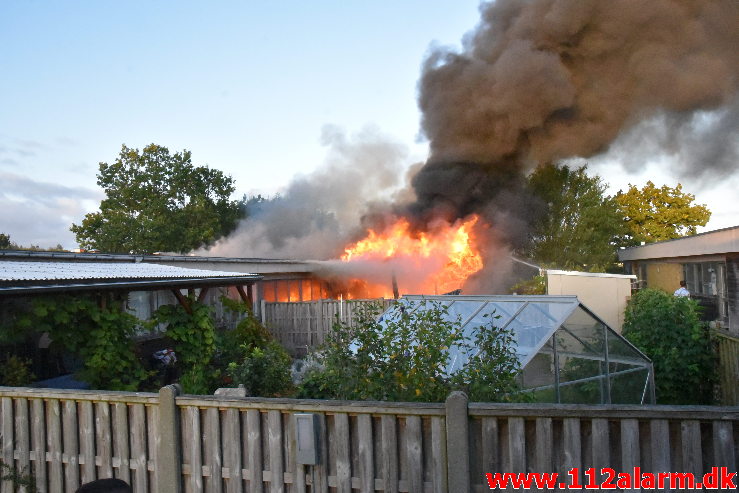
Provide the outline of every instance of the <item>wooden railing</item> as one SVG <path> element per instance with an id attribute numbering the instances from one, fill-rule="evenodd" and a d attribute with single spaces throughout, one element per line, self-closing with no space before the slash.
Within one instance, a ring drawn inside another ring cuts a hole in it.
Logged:
<path id="1" fill-rule="evenodd" d="M 336 321 L 352 326 L 363 311 L 371 307 L 378 307 L 380 311 L 384 311 L 394 300 L 380 298 L 369 300 L 320 300 L 304 302 L 261 302 L 260 312 L 262 321 L 269 329 L 275 338 L 293 355 L 304 355 L 310 349 L 323 343 L 327 334 L 331 331 L 333 325 Z"/>
<path id="2" fill-rule="evenodd" d="M 487 490 L 485 472 L 567 472 L 570 468 L 607 467 L 628 473 L 636 465 L 644 471 L 705 473 L 715 466 L 735 471 L 739 457 L 739 408 L 662 406 L 600 406 L 468 403 L 463 393 L 453 393 L 445 404 L 323 401 L 178 395 L 177 387 L 169 386 L 154 394 L 0 388 L 0 452 L 3 463 L 33 472 L 41 492 L 73 492 L 80 483 L 103 477 L 119 477 L 131 483 L 136 493 L 222 492 L 259 493 L 296 492 L 403 492 L 460 493 Z M 314 413 L 318 422 L 318 464 L 301 466 L 297 461 L 294 413 Z M 0 485 L 2 493 L 14 491 L 10 480 Z"/>

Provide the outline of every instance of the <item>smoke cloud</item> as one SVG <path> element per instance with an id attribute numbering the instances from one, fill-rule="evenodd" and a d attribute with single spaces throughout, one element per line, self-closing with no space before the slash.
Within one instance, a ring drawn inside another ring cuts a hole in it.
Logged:
<path id="1" fill-rule="evenodd" d="M 370 210 L 390 199 L 393 190 L 399 189 L 402 177 L 401 169 L 407 156 L 407 148 L 371 128 L 349 137 L 335 127 L 328 126 L 323 129 L 322 142 L 330 148 L 326 162 L 311 174 L 295 177 L 284 192 L 278 196 L 260 203 L 249 209 L 249 215 L 229 237 L 220 241 L 208 250 L 209 255 L 261 257 L 265 258 L 320 259 L 338 258 L 346 244 L 360 233 L 363 216 Z"/>
<path id="2" fill-rule="evenodd" d="M 739 2 L 732 0 L 610 0 L 499 0 L 482 4 L 480 26 L 467 36 L 461 54 L 440 48 L 433 49 L 426 60 L 420 86 L 419 105 L 423 113 L 422 127 L 431 144 L 430 164 L 420 172 L 415 183 L 419 197 L 436 193 L 439 163 L 470 163 L 470 176 L 484 175 L 486 169 L 515 169 L 522 174 L 539 164 L 575 157 L 591 157 L 628 144 L 641 140 L 641 145 L 629 150 L 646 153 L 656 148 L 676 155 L 677 170 L 686 176 L 717 179 L 736 170 L 739 154 L 735 141 L 739 131 L 737 97 L 739 79 Z M 497 182 L 499 170 L 488 181 Z"/>
<path id="3" fill-rule="evenodd" d="M 735 173 L 739 157 L 739 4 L 736 0 L 499 0 L 482 3 L 480 25 L 465 37 L 461 52 L 434 46 L 425 60 L 419 86 L 422 133 L 429 139 L 430 155 L 425 165 L 413 167 L 407 178 L 412 186 L 403 190 L 399 172 L 407 151 L 372 130 L 350 138 L 333 128 L 326 129 L 323 140 L 331 147 L 328 162 L 313 174 L 296 178 L 281 196 L 263 203 L 240 227 L 238 232 L 209 250 L 211 254 L 333 260 L 368 227 L 382 230 L 382 224 L 400 216 L 410 219 L 415 228 L 422 231 L 439 218 L 451 223 L 474 212 L 484 217 L 488 230 L 481 232 L 485 269 L 469 280 L 466 292 L 496 292 L 502 289 L 504 277 L 515 270 L 507 252 L 525 241 L 529 222 L 541 208 L 526 192 L 525 175 L 538 165 L 580 158 L 617 158 L 628 171 L 638 169 L 657 155 L 669 155 L 676 174 L 707 184 Z M 321 269 L 372 279 L 375 275 L 387 280 L 390 267 L 401 277 L 414 277 L 413 266 L 344 265 L 328 262 Z"/>

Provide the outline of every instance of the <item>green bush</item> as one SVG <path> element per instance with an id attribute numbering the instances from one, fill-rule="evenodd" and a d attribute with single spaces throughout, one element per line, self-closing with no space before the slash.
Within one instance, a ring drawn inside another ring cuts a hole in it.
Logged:
<path id="1" fill-rule="evenodd" d="M 652 289 L 646 289 L 635 293 L 626 308 L 623 335 L 650 358 L 654 365 L 657 402 L 661 404 L 711 404 L 713 400 L 713 387 L 716 380 L 715 365 L 715 357 L 707 329 L 700 323 L 697 302 L 687 297 L 676 297 L 663 291 Z"/>
<path id="2" fill-rule="evenodd" d="M 17 387 L 25 386 L 33 382 L 35 377 L 30 368 L 32 362 L 28 359 L 23 359 L 15 355 L 7 356 L 0 369 L 0 385 L 6 386 Z"/>
<path id="3" fill-rule="evenodd" d="M 376 311 L 368 310 L 362 315 L 356 328 L 337 323 L 326 344 L 313 356 L 320 366 L 308 371 L 302 383 L 299 395 L 303 397 L 366 400 L 442 402 L 452 390 L 464 389 L 472 400 L 504 400 L 515 388 L 515 377 L 519 368 L 510 333 L 494 326 L 493 320 L 475 329 L 473 338 L 469 338 L 461 332 L 461 319 L 450 320 L 446 308 L 438 304 L 431 304 L 424 309 L 407 312 L 379 323 L 375 317 Z M 456 374 L 448 374 L 447 367 L 451 348 L 472 351 L 473 346 L 479 348 L 480 354 L 472 359 Z"/>
<path id="4" fill-rule="evenodd" d="M 293 391 L 293 386 L 290 372 L 292 360 L 285 350 L 277 341 L 271 340 L 262 347 L 243 345 L 245 353 L 243 358 L 239 363 L 233 362 L 229 364 L 228 373 L 235 385 L 244 384 L 248 396 L 275 397 L 289 396 Z"/>
<path id="5" fill-rule="evenodd" d="M 218 331 L 216 335 L 216 357 L 227 366 L 230 362 L 240 361 L 245 357 L 246 353 L 257 347 L 264 348 L 272 338 L 270 333 L 252 313 L 246 303 L 228 298 L 224 296 L 220 299 L 225 308 L 235 313 L 244 316 L 234 328 Z"/>

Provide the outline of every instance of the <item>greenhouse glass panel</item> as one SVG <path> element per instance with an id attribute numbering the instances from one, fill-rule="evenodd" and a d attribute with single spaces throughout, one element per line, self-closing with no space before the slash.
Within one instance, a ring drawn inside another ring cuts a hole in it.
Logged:
<path id="1" fill-rule="evenodd" d="M 483 318 L 485 314 L 496 317 L 494 325 L 497 327 L 502 327 L 506 326 L 525 304 L 525 302 L 489 302 L 486 306 L 484 310 L 477 314 L 474 319 L 470 322 L 476 324 L 477 326 L 485 324 L 485 320 L 489 320 L 491 317 Z"/>
<path id="2" fill-rule="evenodd" d="M 551 338 L 522 370 L 519 381 L 522 389 L 535 389 L 539 391 L 549 387 L 553 390 L 555 383 L 555 364 L 554 353 L 552 349 Z"/>
<path id="3" fill-rule="evenodd" d="M 616 404 L 643 404 L 652 403 L 651 396 L 651 389 L 648 368 L 634 366 L 628 370 L 622 366 L 619 371 L 611 373 L 610 379 L 611 393 L 611 403 Z"/>
<path id="4" fill-rule="evenodd" d="M 479 302 L 467 301 L 457 301 L 448 306 L 448 315 L 451 320 L 455 320 L 459 319 L 463 325 L 484 305 Z"/>
<path id="5" fill-rule="evenodd" d="M 610 329 L 607 330 L 609 360 L 614 361 L 637 362 L 643 366 L 645 363 L 644 358 L 636 348 L 635 348 L 622 337 L 617 334 Z"/>
<path id="6" fill-rule="evenodd" d="M 534 303 L 530 302 L 520 311 L 506 327 L 512 331 L 517 346 L 516 350 L 521 365 L 525 366 L 534 355 L 546 342 L 557 329 L 567 315 L 575 308 L 571 305 L 556 303 Z"/>

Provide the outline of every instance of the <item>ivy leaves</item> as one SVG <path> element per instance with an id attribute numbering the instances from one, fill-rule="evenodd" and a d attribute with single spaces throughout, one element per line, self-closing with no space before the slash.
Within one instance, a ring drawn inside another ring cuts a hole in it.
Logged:
<path id="1" fill-rule="evenodd" d="M 174 341 L 175 345 L 174 349 L 182 370 L 181 383 L 185 392 L 193 394 L 207 394 L 212 392 L 213 385 L 220 373 L 217 369 L 211 368 L 211 363 L 216 350 L 215 329 L 210 307 L 191 298 L 189 305 L 191 309 L 190 314 L 180 305 L 163 305 L 153 314 L 152 323 L 156 325 L 164 324 L 166 328 L 165 335 Z"/>
<path id="2" fill-rule="evenodd" d="M 137 318 L 123 310 L 121 300 L 113 298 L 112 295 L 88 296 L 53 295 L 38 297 L 33 301 L 31 309 L 19 316 L 17 322 L 17 327 L 23 331 L 49 332 L 51 338 L 67 350 L 81 357 L 85 365 L 80 372 L 80 377 L 94 388 L 99 389 L 135 391 L 149 375 L 135 354 L 133 340 L 139 322 Z"/>

